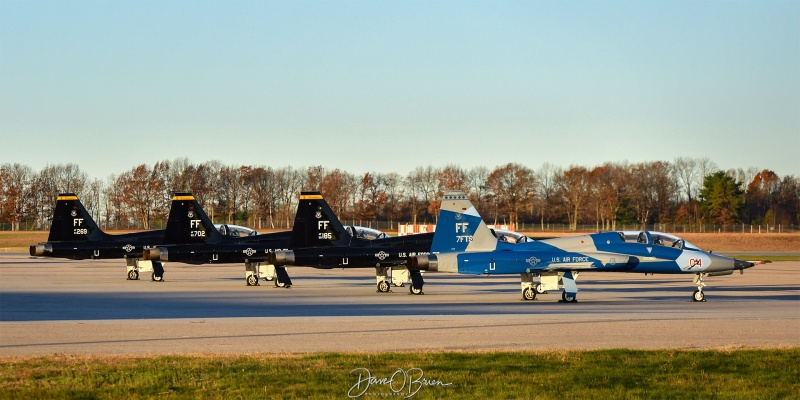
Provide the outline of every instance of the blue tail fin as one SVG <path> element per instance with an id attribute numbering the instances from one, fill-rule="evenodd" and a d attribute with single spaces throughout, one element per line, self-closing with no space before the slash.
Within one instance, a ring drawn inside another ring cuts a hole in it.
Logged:
<path id="1" fill-rule="evenodd" d="M 462 191 L 446 191 L 443 197 L 431 249 L 432 253 L 464 252 L 481 251 L 494 251 L 497 246 L 497 240 L 474 207 L 466 194 Z"/>

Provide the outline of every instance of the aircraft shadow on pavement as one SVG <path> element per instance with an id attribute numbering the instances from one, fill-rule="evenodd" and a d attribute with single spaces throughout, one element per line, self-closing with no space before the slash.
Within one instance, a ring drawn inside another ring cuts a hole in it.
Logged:
<path id="1" fill-rule="evenodd" d="M 682 303 L 682 296 L 655 296 L 639 289 L 645 296 L 633 298 L 597 299 L 587 292 L 585 298 L 574 304 L 557 303 L 558 292 L 542 295 L 539 301 L 528 302 L 515 298 L 514 293 L 500 294 L 490 302 L 486 302 L 486 293 L 462 293 L 466 300 L 452 301 L 452 296 L 445 302 L 435 295 L 412 296 L 402 292 L 397 293 L 328 297 L 318 295 L 313 298 L 292 296 L 234 297 L 224 293 L 216 296 L 212 293 L 188 292 L 157 297 L 152 293 L 42 293 L 8 292 L 0 296 L 0 321 L 61 321 L 84 320 L 211 318 L 266 317 L 383 316 L 488 315 L 528 315 L 539 318 L 548 314 L 556 315 L 573 314 L 624 315 L 632 310 L 641 311 L 642 300 L 654 300 L 670 309 L 674 302 Z M 797 294 L 783 295 L 773 293 L 760 295 L 755 291 L 749 296 L 733 296 L 709 292 L 709 296 L 720 302 L 763 300 L 796 301 L 800 298 Z M 471 301 L 468 296 L 482 296 Z"/>

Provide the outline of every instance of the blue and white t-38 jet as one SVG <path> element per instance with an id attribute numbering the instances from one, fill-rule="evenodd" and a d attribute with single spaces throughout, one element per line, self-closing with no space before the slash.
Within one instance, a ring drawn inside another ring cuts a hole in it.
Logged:
<path id="1" fill-rule="evenodd" d="M 697 289 L 693 294 L 692 301 L 706 301 L 703 290 L 705 277 L 731 274 L 736 270 L 742 271 L 755 265 L 754 262 L 739 260 L 703 251 L 685 240 L 670 234 L 646 231 L 636 232 L 616 231 L 517 243 L 509 243 L 497 240 L 463 191 L 449 191 L 444 194 L 434 236 L 430 255 L 420 255 L 409 258 L 409 268 L 432 271 L 453 272 L 464 274 L 520 274 L 523 300 L 534 300 L 538 294 L 563 288 L 562 302 L 576 302 L 578 289 L 576 279 L 581 271 L 601 271 L 676 274 L 693 274 Z M 534 277 L 540 277 L 540 283 L 534 284 Z"/>

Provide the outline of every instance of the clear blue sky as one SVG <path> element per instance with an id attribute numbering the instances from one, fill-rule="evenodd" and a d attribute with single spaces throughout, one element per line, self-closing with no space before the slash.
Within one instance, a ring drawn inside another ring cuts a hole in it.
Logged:
<path id="1" fill-rule="evenodd" d="M 77 163 L 95 179 L 126 171 L 137 164 L 186 157 L 196 163 L 216 159 L 225 164 L 341 168 L 354 173 L 394 171 L 404 175 L 418 166 L 458 164 L 466 168 L 518 162 L 535 169 L 546 161 L 561 166 L 674 159 L 678 157 L 708 157 L 722 168 L 770 168 L 780 175 L 800 175 L 800 1 L 108 1 L 0 1 L 0 163 L 25 163 L 38 170 L 48 163 Z"/>

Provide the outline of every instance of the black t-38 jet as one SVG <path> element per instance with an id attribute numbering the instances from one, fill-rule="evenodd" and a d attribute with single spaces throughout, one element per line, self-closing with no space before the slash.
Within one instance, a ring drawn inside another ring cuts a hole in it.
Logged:
<path id="1" fill-rule="evenodd" d="M 276 251 L 268 256 L 267 262 L 277 265 L 305 266 L 324 269 L 341 268 L 375 268 L 376 272 L 377 288 L 379 292 L 389 292 L 392 284 L 399 286 L 410 279 L 411 283 L 409 289 L 412 294 L 422 294 L 423 279 L 419 270 L 410 270 L 405 267 L 409 257 L 429 254 L 433 237 L 433 233 L 427 233 L 398 237 L 389 237 L 384 234 L 372 237 L 354 227 L 346 230 L 319 192 L 303 192 L 300 197 L 298 211 L 292 233 L 292 241 L 288 250 Z M 389 274 L 391 268 L 391 279 Z"/>
<path id="2" fill-rule="evenodd" d="M 127 280 L 138 280 L 141 272 L 152 271 L 151 280 L 161 282 L 164 278 L 164 266 L 159 260 L 148 260 L 142 256 L 150 249 L 156 246 L 167 244 L 198 243 L 212 237 L 218 240 L 234 240 L 240 235 L 255 232 L 246 228 L 229 225 L 216 226 L 210 222 L 193 196 L 189 193 L 176 192 L 173 196 L 166 229 L 122 234 L 109 234 L 102 231 L 74 193 L 62 193 L 58 195 L 47 242 L 44 242 L 30 246 L 30 255 L 35 256 L 75 259 L 125 259 L 127 266 Z M 289 231 L 282 233 L 276 233 L 274 237 L 288 237 Z M 247 236 L 254 238 L 258 236 Z"/>
<path id="3" fill-rule="evenodd" d="M 409 271 L 404 267 L 409 256 L 429 253 L 433 234 L 423 234 L 400 237 L 389 237 L 380 232 L 360 227 L 344 227 L 319 191 L 301 192 L 292 231 L 252 236 L 241 238 L 217 238 L 212 232 L 205 236 L 194 236 L 197 243 L 189 244 L 157 246 L 144 252 L 144 258 L 160 262 L 172 261 L 195 264 L 216 263 L 246 263 L 248 285 L 257 285 L 259 276 L 271 281 L 274 267 L 274 284 L 278 287 L 290 287 L 292 283 L 284 266 L 307 266 L 317 268 L 375 268 L 378 291 L 389 292 L 393 280 L 396 285 L 411 280 L 411 292 L 417 294 L 422 293 L 423 281 L 419 271 Z M 196 209 L 200 222 L 192 222 L 182 228 L 190 235 L 197 225 L 205 226 L 210 223 L 198 205 Z M 265 266 L 269 272 L 261 271 Z"/>

